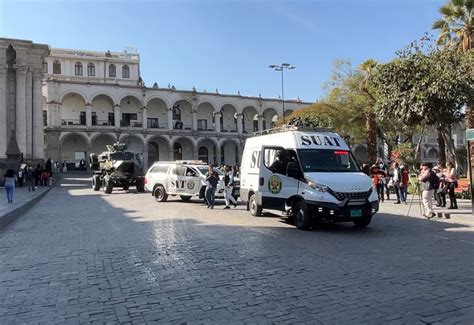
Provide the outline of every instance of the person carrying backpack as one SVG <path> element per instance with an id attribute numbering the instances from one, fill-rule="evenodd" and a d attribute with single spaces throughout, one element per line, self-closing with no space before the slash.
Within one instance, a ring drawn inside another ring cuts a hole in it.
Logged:
<path id="1" fill-rule="evenodd" d="M 424 209 L 425 211 L 423 215 L 425 218 L 430 219 L 436 215 L 432 207 L 432 200 L 434 193 L 434 189 L 437 181 L 439 187 L 439 179 L 436 175 L 431 169 L 430 164 L 425 162 L 421 164 L 421 168 L 420 173 L 418 177 L 420 184 L 420 189 L 422 192 L 422 197 Z"/>

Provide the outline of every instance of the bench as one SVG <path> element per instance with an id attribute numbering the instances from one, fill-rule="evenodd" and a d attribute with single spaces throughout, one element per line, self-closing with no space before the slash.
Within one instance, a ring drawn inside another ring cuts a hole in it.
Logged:
<path id="1" fill-rule="evenodd" d="M 455 193 L 459 193 L 461 194 L 461 198 L 463 199 L 468 197 L 470 193 L 470 184 L 468 179 L 466 178 L 461 178 L 459 179 L 458 180 L 458 186 L 459 187 L 455 188 Z"/>

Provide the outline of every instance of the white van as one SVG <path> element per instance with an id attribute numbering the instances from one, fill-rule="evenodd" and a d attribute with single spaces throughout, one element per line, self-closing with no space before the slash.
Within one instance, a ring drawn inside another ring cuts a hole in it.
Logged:
<path id="1" fill-rule="evenodd" d="M 242 157 L 240 187 L 240 196 L 253 216 L 261 215 L 263 209 L 281 210 L 294 217 L 296 225 L 299 229 L 307 230 L 317 221 L 341 222 L 350 221 L 360 228 L 369 225 L 373 216 L 379 209 L 378 197 L 373 189 L 371 179 L 361 171 L 347 144 L 337 133 L 325 130 L 304 129 L 295 127 L 285 127 L 271 130 L 266 134 L 258 135 L 247 139 Z"/>
<path id="2" fill-rule="evenodd" d="M 206 186 L 206 182 L 208 167 L 203 161 L 158 161 L 153 164 L 146 173 L 145 180 L 145 189 L 153 195 L 157 202 L 165 202 L 169 195 L 179 195 L 183 201 L 188 201 L 194 197 L 203 199 Z M 216 197 L 223 197 L 224 189 L 223 173 L 216 169 L 215 170 L 219 175 L 220 180 L 216 192 Z"/>

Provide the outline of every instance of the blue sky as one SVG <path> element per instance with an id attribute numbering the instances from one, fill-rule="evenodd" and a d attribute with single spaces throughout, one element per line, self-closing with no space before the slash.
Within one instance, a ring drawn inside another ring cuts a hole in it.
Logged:
<path id="1" fill-rule="evenodd" d="M 322 85 L 330 78 L 333 62 L 338 59 L 349 59 L 356 66 L 368 58 L 383 62 L 393 59 L 395 51 L 428 32 L 435 35 L 430 26 L 439 17 L 438 8 L 447 1 L 429 0 L 297 0 L 289 1 L 251 0 L 196 0 L 136 1 L 62 0 L 48 1 L 0 0 L 0 37 L 19 38 L 62 48 L 121 51 L 126 47 L 137 48 L 141 56 L 141 74 L 148 87 L 157 82 L 161 88 L 173 83 L 179 89 L 190 89 L 194 86 L 199 90 L 215 91 L 217 87 L 220 93 L 236 94 L 238 90 L 244 95 L 270 97 L 278 97 L 281 93 L 281 81 L 279 73 L 268 68 L 270 64 L 288 62 L 296 66 L 295 70 L 285 72 L 285 98 L 300 98 L 306 101 L 314 101 L 323 95 Z"/>

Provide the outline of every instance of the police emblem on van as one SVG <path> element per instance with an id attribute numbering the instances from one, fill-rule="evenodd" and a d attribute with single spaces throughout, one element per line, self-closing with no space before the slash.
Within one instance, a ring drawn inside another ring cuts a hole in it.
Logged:
<path id="1" fill-rule="evenodd" d="M 268 187 L 269 191 L 273 194 L 278 194 L 281 190 L 282 186 L 282 182 L 281 178 L 275 175 L 272 175 L 268 180 Z"/>
<path id="2" fill-rule="evenodd" d="M 191 190 L 194 188 L 195 184 L 193 180 L 189 180 L 187 183 L 187 187 L 190 191 Z"/>

